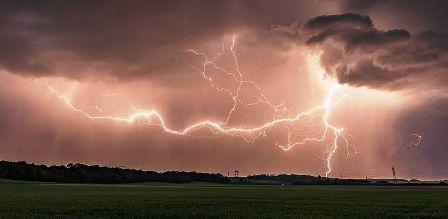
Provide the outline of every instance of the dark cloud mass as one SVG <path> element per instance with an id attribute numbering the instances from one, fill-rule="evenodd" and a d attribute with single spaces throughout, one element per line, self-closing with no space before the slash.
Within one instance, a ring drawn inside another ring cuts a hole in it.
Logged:
<path id="1" fill-rule="evenodd" d="M 131 4 L 120 1 L 90 1 L 68 2 L 50 1 L 38 3 L 30 1 L 3 1 L 0 19 L 0 65 L 9 72 L 31 76 L 61 75 L 72 78 L 90 77 L 104 74 L 111 75 L 119 79 L 130 79 L 144 77 L 160 78 L 177 77 L 187 73 L 191 66 L 192 57 L 185 53 L 186 49 L 201 48 L 210 41 L 217 40 L 224 35 L 237 32 L 242 33 L 254 32 L 253 36 L 258 36 L 258 44 L 267 43 L 266 32 L 271 25 L 296 20 L 292 25 L 275 31 L 306 36 L 306 45 L 322 48 L 322 64 L 330 75 L 336 77 L 339 82 L 354 85 L 390 89 L 406 87 L 406 83 L 414 83 L 418 75 L 438 75 L 446 81 L 447 51 L 447 35 L 442 32 L 427 31 L 414 33 L 401 29 L 382 30 L 375 27 L 374 22 L 368 15 L 352 13 L 317 16 L 300 25 L 316 13 L 318 6 L 310 2 L 286 1 L 275 3 L 268 1 L 234 1 L 218 2 L 196 1 L 148 1 Z M 361 11 L 387 3 L 380 1 L 376 5 L 348 2 L 343 7 Z"/>
<path id="2" fill-rule="evenodd" d="M 364 86 L 389 89 L 403 88 L 417 82 L 418 75 L 429 78 L 438 75 L 444 79 L 448 78 L 447 35 L 442 32 L 425 31 L 412 34 L 402 29 L 382 30 L 375 28 L 374 24 L 369 17 L 357 14 L 340 14 L 342 15 L 320 16 L 310 20 L 305 24 L 303 29 L 308 36 L 306 44 L 310 46 L 318 46 L 323 50 L 321 62 L 328 74 L 336 77 L 339 82 L 357 86 Z"/>
<path id="3" fill-rule="evenodd" d="M 305 24 L 304 29 L 307 31 L 320 31 L 323 29 L 333 28 L 337 27 L 337 28 L 341 29 L 345 27 L 356 28 L 373 28 L 373 24 L 370 17 L 361 15 L 359 14 L 347 13 L 346 14 L 336 15 L 327 15 L 319 16 L 310 20 Z"/>
<path id="4" fill-rule="evenodd" d="M 89 76 L 94 71 L 100 72 L 124 79 L 139 77 L 155 77 L 177 71 L 181 73 L 188 69 L 192 57 L 185 54 L 185 49 L 200 48 L 210 41 L 219 41 L 222 36 L 237 32 L 264 31 L 272 24 L 311 16 L 317 6 L 312 3 L 287 0 L 277 3 L 270 1 L 199 1 L 195 0 L 183 1 L 73 1 L 63 2 L 50 0 L 41 2 L 27 1 L 1 1 L 0 6 L 1 10 L 0 21 L 0 65 L 12 73 L 27 75 L 62 75 L 73 78 Z"/>

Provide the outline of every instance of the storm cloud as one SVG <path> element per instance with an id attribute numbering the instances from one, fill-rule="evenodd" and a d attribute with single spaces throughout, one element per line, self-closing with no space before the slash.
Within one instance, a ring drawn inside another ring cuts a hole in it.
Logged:
<path id="1" fill-rule="evenodd" d="M 48 0 L 39 2 L 29 1 L 1 1 L 0 6 L 1 10 L 0 21 L 0 66 L 11 73 L 32 76 L 62 76 L 77 79 L 105 74 L 121 79 L 148 78 L 164 77 L 167 73 L 174 77 L 183 73 L 187 70 L 193 57 L 184 50 L 195 48 L 202 48 L 206 44 L 218 40 L 227 34 L 257 31 L 261 33 L 272 24 L 311 16 L 316 10 L 316 4 L 289 0 L 276 3 L 269 1 L 223 1 L 219 2 L 197 1 L 133 1 L 129 2 L 119 1 L 72 1 L 64 2 Z"/>
<path id="2" fill-rule="evenodd" d="M 393 89 L 408 88 L 416 83 L 426 83 L 436 77 L 443 81 L 448 81 L 448 37 L 444 32 L 424 31 L 413 34 L 403 29 L 380 30 L 376 28 L 370 17 L 353 13 L 337 15 L 321 16 L 312 19 L 305 23 L 303 30 L 307 38 L 306 45 L 322 48 L 321 63 L 326 68 L 326 73 L 335 78 L 341 83 L 357 86 L 365 86 L 375 88 Z"/>
<path id="3" fill-rule="evenodd" d="M 309 19 L 318 8 L 315 4 L 295 1 L 284 1 L 277 3 L 266 1 L 229 1 L 216 3 L 200 1 L 153 1 L 128 4 L 118 1 L 93 1 L 68 2 L 48 1 L 40 4 L 30 1 L 4 1 L 0 18 L 0 66 L 11 73 L 32 76 L 62 76 L 77 79 L 107 75 L 120 79 L 150 78 L 164 80 L 188 74 L 193 57 L 186 53 L 186 49 L 199 48 L 227 34 L 236 33 L 249 33 L 257 41 L 252 44 L 262 44 L 271 43 L 274 50 L 283 48 L 279 42 L 272 42 L 271 38 L 280 37 L 269 33 L 269 27 L 273 30 L 282 26 L 272 28 L 272 24 L 296 20 L 293 24 L 281 30 L 302 39 L 291 39 L 313 47 L 319 47 L 322 51 L 321 62 L 328 74 L 337 79 L 340 83 L 386 89 L 397 89 L 409 86 L 424 77 L 431 78 L 436 77 L 441 78 L 437 83 L 448 81 L 447 66 L 448 39 L 446 33 L 429 30 L 412 33 L 404 29 L 395 29 L 383 30 L 375 27 L 375 22 L 367 15 L 352 13 L 319 16 Z M 356 10 L 365 10 L 378 5 L 348 2 L 342 6 Z"/>

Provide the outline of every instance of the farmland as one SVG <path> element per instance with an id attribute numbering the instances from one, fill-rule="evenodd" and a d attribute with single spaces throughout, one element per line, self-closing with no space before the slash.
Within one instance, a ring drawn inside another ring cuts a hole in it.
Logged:
<path id="1" fill-rule="evenodd" d="M 184 217 L 209 217 L 268 218 L 275 217 L 288 218 L 343 217 L 348 218 L 363 217 L 448 217 L 448 188 L 442 186 L 428 187 L 372 186 L 284 186 L 262 185 L 234 185 L 197 183 L 183 184 L 163 184 L 159 183 L 135 184 L 71 184 L 49 183 L 0 180 L 0 218 L 31 218 L 54 217 L 70 218 L 89 217 L 115 218 Z"/>

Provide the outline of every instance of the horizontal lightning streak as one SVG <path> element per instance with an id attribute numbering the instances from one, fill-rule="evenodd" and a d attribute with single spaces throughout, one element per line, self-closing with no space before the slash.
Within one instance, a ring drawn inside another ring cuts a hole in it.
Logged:
<path id="1" fill-rule="evenodd" d="M 204 59 L 201 72 L 202 77 L 206 79 L 215 90 L 226 94 L 232 99 L 232 105 L 226 115 L 225 119 L 219 122 L 210 120 L 203 120 L 179 130 L 174 129 L 167 125 L 165 120 L 159 112 L 153 109 L 149 110 L 138 109 L 126 96 L 119 94 L 111 94 L 107 96 L 118 96 L 126 99 L 127 102 L 136 112 L 127 116 L 93 115 L 75 106 L 68 97 L 62 94 L 57 90 L 50 86 L 46 80 L 45 84 L 46 88 L 52 93 L 56 95 L 61 101 L 71 109 L 92 120 L 107 120 L 131 124 L 140 119 L 147 120 L 149 125 L 157 125 L 161 127 L 163 131 L 176 135 L 186 135 L 202 128 L 208 128 L 214 132 L 242 137 L 247 142 L 252 143 L 261 136 L 265 135 L 266 130 L 288 124 L 300 123 L 301 119 L 308 116 L 315 116 L 316 113 L 320 113 L 322 118 L 320 122 L 324 127 L 323 134 L 319 137 L 306 137 L 299 141 L 291 141 L 292 131 L 288 129 L 287 145 L 278 145 L 282 150 L 287 151 L 296 146 L 304 144 L 311 141 L 318 142 L 322 142 L 326 141 L 330 131 L 333 135 L 330 150 L 326 158 L 326 164 L 327 170 L 325 174 L 328 177 L 332 170 L 331 161 L 338 147 L 339 137 L 344 138 L 347 145 L 349 144 L 343 133 L 345 128 L 339 128 L 333 125 L 329 122 L 332 106 L 338 101 L 333 101 L 334 92 L 340 87 L 334 83 L 330 88 L 326 97 L 322 105 L 313 108 L 305 112 L 301 112 L 289 117 L 283 117 L 284 112 L 288 109 L 282 104 L 278 105 L 271 102 L 265 95 L 262 90 L 254 81 L 245 79 L 244 74 L 240 71 L 238 55 L 235 50 L 236 44 L 236 36 L 234 36 L 229 50 L 233 59 L 235 71 L 227 71 L 222 67 L 217 65 L 215 61 L 225 54 L 227 50 L 224 45 L 221 52 L 215 57 L 211 59 L 204 53 L 193 50 L 187 50 L 193 54 L 200 56 Z M 268 122 L 251 128 L 245 126 L 227 127 L 232 115 L 237 109 L 238 105 L 245 106 L 255 105 L 256 104 L 265 104 L 272 108 L 275 114 L 281 113 L 281 117 L 275 116 L 275 118 Z M 209 66 L 227 75 L 231 76 L 237 85 L 236 89 L 232 90 L 216 85 L 214 78 L 207 74 L 207 67 Z M 240 98 L 241 91 L 246 84 L 253 87 L 258 91 L 257 96 L 258 100 L 253 103 L 247 103 Z M 95 106 L 98 111 L 103 112 L 102 108 Z"/>

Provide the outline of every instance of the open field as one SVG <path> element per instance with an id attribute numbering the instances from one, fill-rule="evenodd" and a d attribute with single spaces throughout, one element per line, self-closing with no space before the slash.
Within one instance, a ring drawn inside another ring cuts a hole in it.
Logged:
<path id="1" fill-rule="evenodd" d="M 448 217 L 448 187 L 427 187 L 421 188 L 392 186 L 388 187 L 350 186 L 249 186 L 210 184 L 115 184 L 111 185 L 95 184 L 67 184 L 43 183 L 0 180 L 0 218 L 53 217 L 74 218 L 85 217 L 120 218 L 127 217 L 138 218 L 161 217 L 214 217 L 265 218 L 280 217 L 285 218 L 344 217 L 349 218 L 360 217 Z"/>

